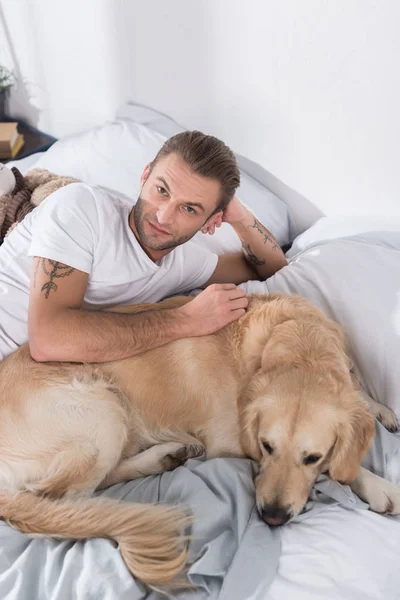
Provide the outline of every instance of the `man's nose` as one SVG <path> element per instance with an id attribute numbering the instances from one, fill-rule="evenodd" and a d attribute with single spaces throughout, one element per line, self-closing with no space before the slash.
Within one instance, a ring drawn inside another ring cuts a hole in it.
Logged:
<path id="1" fill-rule="evenodd" d="M 285 524 L 293 515 L 290 507 L 282 507 L 277 504 L 264 504 L 260 509 L 261 516 L 266 523 L 272 526 L 277 526 Z"/>
<path id="2" fill-rule="evenodd" d="M 173 205 L 168 202 L 164 202 L 158 209 L 156 214 L 157 220 L 160 225 L 165 225 L 173 223 L 174 213 L 175 210 Z"/>

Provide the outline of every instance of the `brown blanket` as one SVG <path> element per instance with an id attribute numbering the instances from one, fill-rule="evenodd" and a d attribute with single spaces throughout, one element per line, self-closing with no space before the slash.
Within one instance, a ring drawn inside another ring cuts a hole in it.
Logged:
<path id="1" fill-rule="evenodd" d="M 68 177 L 57 175 L 43 169 L 34 169 L 28 172 L 25 177 L 20 172 L 17 168 L 13 167 L 12 168 L 16 181 L 15 187 L 11 194 L 0 197 L 0 245 L 4 239 L 18 223 L 22 221 L 24 217 L 36 207 L 48 196 L 59 188 L 79 180 Z"/>

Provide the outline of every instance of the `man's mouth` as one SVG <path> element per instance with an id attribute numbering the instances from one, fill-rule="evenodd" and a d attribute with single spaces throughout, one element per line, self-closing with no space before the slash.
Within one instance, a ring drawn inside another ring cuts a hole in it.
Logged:
<path id="1" fill-rule="evenodd" d="M 170 235 L 171 234 L 167 231 L 161 228 L 157 225 L 149 221 L 148 222 L 152 229 L 154 229 L 157 233 L 166 235 Z"/>

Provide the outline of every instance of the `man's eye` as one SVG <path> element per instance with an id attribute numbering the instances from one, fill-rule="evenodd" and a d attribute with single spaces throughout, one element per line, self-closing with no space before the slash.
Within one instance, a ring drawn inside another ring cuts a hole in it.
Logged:
<path id="1" fill-rule="evenodd" d="M 184 206 L 184 210 L 190 214 L 197 214 L 195 210 L 194 211 L 193 207 L 189 206 Z"/>
<path id="2" fill-rule="evenodd" d="M 167 195 L 167 193 L 166 189 L 161 186 L 157 186 L 157 191 L 162 195 Z"/>

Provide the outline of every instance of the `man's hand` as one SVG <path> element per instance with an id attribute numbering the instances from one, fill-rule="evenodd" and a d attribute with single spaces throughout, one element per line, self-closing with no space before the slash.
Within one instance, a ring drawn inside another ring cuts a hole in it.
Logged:
<path id="1" fill-rule="evenodd" d="M 238 288 L 233 284 L 213 284 L 208 287 L 202 292 L 192 301 L 178 309 L 190 323 L 193 336 L 199 336 L 211 334 L 215 332 L 244 315 L 248 304 L 248 300 L 244 291 Z"/>
<path id="2" fill-rule="evenodd" d="M 236 196 L 229 202 L 223 212 L 222 222 L 226 222 L 233 226 L 244 221 L 249 213 L 248 209 L 244 206 Z"/>
<path id="3" fill-rule="evenodd" d="M 216 228 L 219 228 L 223 222 L 227 222 L 233 226 L 235 223 L 239 223 L 245 219 L 248 211 L 242 204 L 239 199 L 235 196 L 229 203 L 221 214 L 218 216 L 216 220 L 202 229 L 202 233 L 207 233 L 211 235 L 215 233 Z"/>
<path id="4" fill-rule="evenodd" d="M 276 273 L 278 270 L 287 265 L 286 259 L 279 245 L 271 233 L 258 220 L 240 201 L 235 195 L 226 207 L 223 212 L 218 213 L 207 222 L 205 226 L 201 231 L 213 235 L 216 228 L 220 227 L 223 222 L 229 223 L 236 232 L 242 243 L 243 254 L 247 262 L 254 270 L 260 279 L 264 280 Z"/>

